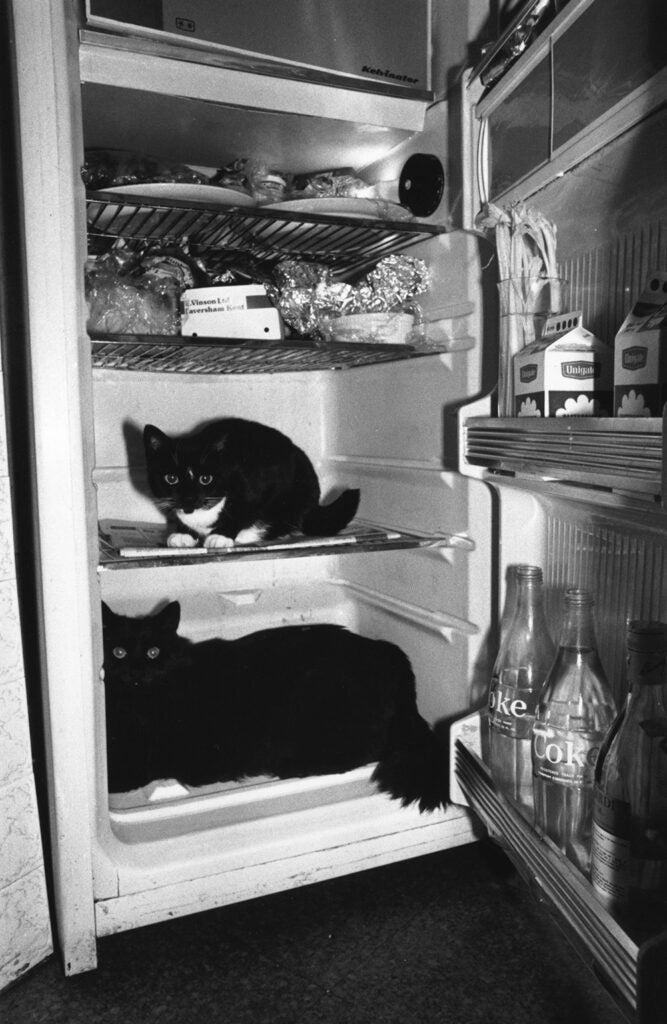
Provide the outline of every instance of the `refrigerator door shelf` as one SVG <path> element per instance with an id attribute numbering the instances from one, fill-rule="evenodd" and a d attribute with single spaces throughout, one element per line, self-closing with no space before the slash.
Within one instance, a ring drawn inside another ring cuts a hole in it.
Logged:
<path id="1" fill-rule="evenodd" d="M 642 1024 L 660 1024 L 665 1003 L 664 957 L 667 950 L 667 931 L 638 945 L 619 925 L 598 900 L 590 883 L 556 848 L 548 838 L 535 831 L 495 789 L 487 767 L 465 742 L 459 739 L 455 743 L 456 777 L 462 791 L 493 837 L 507 850 L 539 901 L 545 904 L 567 936 L 585 957 L 625 1013 Z"/>
<path id="2" fill-rule="evenodd" d="M 463 422 L 463 466 L 484 467 L 486 480 L 495 474 L 508 473 L 524 478 L 532 476 L 560 483 L 586 484 L 590 488 L 624 491 L 656 498 L 662 494 L 662 420 L 658 418 L 616 418 L 566 417 L 554 419 L 494 418 L 473 416 Z"/>

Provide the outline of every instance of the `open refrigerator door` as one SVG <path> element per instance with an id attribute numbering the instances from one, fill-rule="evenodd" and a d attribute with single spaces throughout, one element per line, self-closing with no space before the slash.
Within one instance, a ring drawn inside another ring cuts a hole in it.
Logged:
<path id="1" fill-rule="evenodd" d="M 662 312 L 661 296 L 641 305 L 646 281 L 660 283 L 667 256 L 664 240 L 665 199 L 658 162 L 649 155 L 657 137 L 664 137 L 665 68 L 640 55 L 659 11 L 645 3 L 623 63 L 626 89 L 600 97 L 593 82 L 603 80 L 614 62 L 595 55 L 586 65 L 579 120 L 566 115 L 568 84 L 581 68 L 583 38 L 605 38 L 605 54 L 625 52 L 621 12 L 603 4 L 567 4 L 534 46 L 475 105 L 479 143 L 477 213 L 510 225 L 518 211 L 533 210 L 557 228 L 557 278 L 566 284 L 569 300 L 552 320 L 568 320 L 560 339 L 560 363 L 569 359 L 571 406 L 550 407 L 549 389 L 564 386 L 547 378 L 546 359 L 559 344 L 548 337 L 550 320 L 540 329 L 541 341 L 522 337 L 507 357 L 498 392 L 469 404 L 459 416 L 461 472 L 491 487 L 497 497 L 499 609 L 507 597 L 511 567 L 528 563 L 543 569 L 546 611 L 554 639 L 559 633 L 564 592 L 570 587 L 584 588 L 595 598 L 598 647 L 619 708 L 627 698 L 626 625 L 631 620 L 665 620 L 664 398 L 659 398 L 662 372 L 649 355 L 652 337 L 638 333 L 648 321 L 656 337 Z M 455 723 L 452 732 L 452 799 L 470 804 L 583 957 L 632 1021 L 659 1022 L 665 1000 L 662 968 L 667 940 L 665 927 L 649 934 L 626 927 L 601 902 L 587 876 L 572 865 L 542 829 L 529 823 L 501 791 L 489 768 L 487 700 L 481 700 L 478 710 Z M 597 357 L 608 364 L 604 393 L 584 396 L 590 366 Z M 574 335 L 580 322 L 596 337 L 597 350 Z M 513 384 L 530 395 L 508 403 L 502 401 Z M 524 310 L 503 308 L 501 293 L 498 311 L 522 320 Z M 526 145 L 512 150 L 507 141 L 522 134 Z M 521 117 L 528 101 L 534 111 L 528 121 Z M 612 399 L 611 378 L 622 386 Z M 502 271 L 503 253 L 497 250 L 497 268 Z M 632 379 L 626 385 L 618 366 Z M 502 349 L 503 329 L 495 335 Z"/>

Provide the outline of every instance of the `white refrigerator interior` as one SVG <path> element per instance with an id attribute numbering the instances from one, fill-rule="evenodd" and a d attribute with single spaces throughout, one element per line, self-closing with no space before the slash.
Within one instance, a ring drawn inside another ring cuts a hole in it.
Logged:
<path id="1" fill-rule="evenodd" d="M 455 473 L 454 454 L 445 462 L 443 406 L 479 391 L 479 353 L 475 348 L 477 266 L 474 238 L 441 232 L 439 217 L 426 218 L 414 251 L 433 266 L 433 283 L 423 305 L 437 353 L 406 362 L 277 372 L 198 373 L 134 371 L 93 364 L 82 284 L 87 250 L 85 192 L 80 173 L 86 147 L 135 148 L 213 168 L 263 145 L 265 158 L 298 171 L 345 165 L 370 169 L 370 181 L 394 180 L 411 153 L 436 151 L 444 161 L 447 132 L 446 106 L 391 90 L 376 93 L 253 74 L 150 49 L 78 27 L 69 3 L 14 6 L 26 239 L 34 423 L 36 524 L 42 567 L 45 711 L 49 730 L 49 790 L 58 939 L 68 974 L 94 967 L 96 938 L 114 931 L 468 842 L 478 833 L 474 816 L 463 806 L 422 814 L 376 792 L 369 780 L 372 766 L 342 776 L 213 787 L 214 792 L 144 792 L 110 802 L 107 790 L 100 601 L 129 614 L 145 614 L 167 599 L 182 601 L 184 634 L 195 638 L 236 635 L 279 623 L 334 622 L 401 644 L 414 664 L 422 717 L 440 728 L 470 707 L 470 668 L 477 660 L 490 614 L 489 493 Z M 99 562 L 98 520 L 160 520 L 149 497 L 135 431 L 150 421 L 175 434 L 209 418 L 231 415 L 264 421 L 287 433 L 313 459 L 325 493 L 342 486 L 361 487 L 363 521 L 412 538 L 386 551 L 334 550 L 296 557 L 116 568 Z M 381 252 L 406 243 L 399 231 Z"/>

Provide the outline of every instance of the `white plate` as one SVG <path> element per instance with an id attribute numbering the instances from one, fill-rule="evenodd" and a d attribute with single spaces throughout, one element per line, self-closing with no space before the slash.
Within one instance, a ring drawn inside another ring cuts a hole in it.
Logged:
<path id="1" fill-rule="evenodd" d="M 106 188 L 98 191 L 103 194 L 137 195 L 147 199 L 203 202 L 211 205 L 216 204 L 233 205 L 247 207 L 256 205 L 256 201 L 252 196 L 229 188 L 192 183 L 175 183 L 171 182 L 151 183 L 142 183 Z"/>
<path id="2" fill-rule="evenodd" d="M 273 210 L 292 213 L 333 214 L 354 217 L 376 218 L 390 220 L 414 220 L 412 214 L 406 209 L 398 204 L 382 200 L 347 197 L 326 197 L 292 200 L 270 204 L 262 204 L 261 209 Z"/>

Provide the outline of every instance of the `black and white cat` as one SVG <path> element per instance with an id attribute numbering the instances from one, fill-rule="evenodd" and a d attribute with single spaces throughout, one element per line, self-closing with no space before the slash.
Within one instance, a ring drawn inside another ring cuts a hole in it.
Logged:
<path id="1" fill-rule="evenodd" d="M 171 439 L 155 426 L 145 425 L 144 442 L 149 484 L 160 508 L 176 525 L 167 542 L 171 547 L 193 547 L 200 543 L 207 547 L 229 547 L 237 543 L 254 543 L 300 532 L 312 536 L 335 535 L 350 522 L 359 507 L 359 490 L 345 490 L 330 505 L 320 506 L 320 489 L 317 475 L 307 455 L 286 436 L 272 427 L 239 418 L 227 418 L 212 422 L 196 433 Z"/>
<path id="2" fill-rule="evenodd" d="M 417 711 L 414 675 L 405 652 L 390 642 L 366 638 L 333 624 L 279 627 L 252 633 L 231 641 L 216 639 L 194 643 L 178 635 L 180 605 L 174 601 L 152 616 L 131 619 L 103 606 L 104 653 L 108 778 L 110 792 L 124 792 L 160 779 L 175 779 L 184 785 L 197 786 L 263 775 L 285 778 L 340 773 L 377 761 L 372 777 L 378 787 L 406 805 L 416 802 L 421 810 L 432 810 L 446 802 L 446 758 L 431 728 Z"/>

